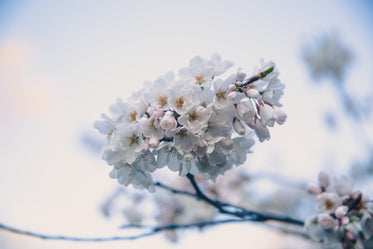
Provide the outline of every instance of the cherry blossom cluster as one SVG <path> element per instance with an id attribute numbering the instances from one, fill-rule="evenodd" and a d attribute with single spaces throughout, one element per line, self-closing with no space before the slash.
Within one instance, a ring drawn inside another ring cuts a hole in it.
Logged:
<path id="1" fill-rule="evenodd" d="M 319 174 L 318 185 L 309 185 L 309 193 L 315 195 L 318 202 L 318 208 L 320 212 L 317 216 L 308 218 L 305 225 L 306 229 L 312 238 L 320 242 L 329 243 L 335 243 L 340 242 L 343 248 L 372 248 L 373 244 L 373 204 L 366 195 L 359 191 L 353 191 L 351 186 L 346 179 L 336 179 L 332 182 L 326 173 L 322 172 Z"/>
<path id="2" fill-rule="evenodd" d="M 273 62 L 261 62 L 261 66 L 256 69 L 253 75 L 249 77 L 240 70 L 224 79 L 220 78 L 234 63 L 227 61 L 223 61 L 218 54 L 213 54 L 209 60 L 198 57 L 191 58 L 188 67 L 180 69 L 177 79 L 173 72 L 169 72 L 152 82 L 145 82 L 143 88 L 134 94 L 125 102 L 119 99 L 110 108 L 110 115 L 102 114 L 102 120 L 94 122 L 94 127 L 107 137 L 106 143 L 103 150 L 103 159 L 114 168 L 110 174 L 111 178 L 117 178 L 119 183 L 125 186 L 131 184 L 136 187 L 144 187 L 150 191 L 155 191 L 151 173 L 167 165 L 170 170 L 178 172 L 182 176 L 189 173 L 196 176 L 200 174 L 206 179 L 214 180 L 234 165 L 242 165 L 246 160 L 246 155 L 254 143 L 253 134 L 255 133 L 261 143 L 270 138 L 269 127 L 273 127 L 275 123 L 282 124 L 286 121 L 286 114 L 281 110 L 279 100 L 283 93 L 284 86 L 278 78 L 278 72 Z"/>
<path id="3" fill-rule="evenodd" d="M 325 77 L 330 77 L 338 81 L 342 81 L 347 67 L 350 65 L 353 58 L 352 52 L 341 42 L 338 36 L 334 35 L 326 35 L 317 40 L 316 40 L 314 44 L 310 44 L 305 47 L 303 51 L 303 57 L 311 72 L 313 77 L 318 80 Z"/>

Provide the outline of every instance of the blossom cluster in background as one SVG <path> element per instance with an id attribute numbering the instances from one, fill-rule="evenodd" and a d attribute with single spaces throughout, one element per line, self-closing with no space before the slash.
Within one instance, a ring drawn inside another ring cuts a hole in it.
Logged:
<path id="1" fill-rule="evenodd" d="M 246 160 L 246 155 L 254 143 L 253 134 L 255 133 L 260 142 L 270 139 L 269 127 L 273 127 L 275 123 L 282 124 L 286 121 L 286 115 L 280 108 L 279 100 L 283 93 L 284 86 L 278 78 L 278 72 L 273 62 L 266 63 L 262 62 L 251 77 L 240 71 L 223 79 L 218 77 L 226 72 L 234 63 L 227 61 L 223 61 L 218 54 L 213 54 L 209 61 L 198 56 L 191 59 L 188 67 L 179 70 L 178 79 L 171 71 L 152 82 L 145 82 L 143 88 L 134 94 L 125 102 L 119 99 L 110 108 L 111 115 L 102 114 L 103 120 L 94 122 L 94 127 L 107 137 L 106 144 L 103 150 L 103 158 L 108 164 L 114 166 L 110 176 L 118 179 L 119 183 L 125 186 L 131 184 L 136 187 L 144 187 L 150 191 L 155 191 L 151 173 L 167 165 L 169 169 L 183 175 L 191 174 L 196 176 L 200 174 L 206 179 L 215 180 L 217 176 L 223 173 L 234 165 L 242 165 Z"/>
<path id="2" fill-rule="evenodd" d="M 321 172 L 319 175 L 319 181 L 318 185 L 309 185 L 309 193 L 315 195 L 318 201 L 318 208 L 320 212 L 317 216 L 311 217 L 307 219 L 305 226 L 311 237 L 320 242 L 331 243 L 341 242 L 343 248 L 373 248 L 373 204 L 368 197 L 359 191 L 353 191 L 352 187 L 346 180 L 341 178 L 331 181 L 326 173 Z"/>
<path id="3" fill-rule="evenodd" d="M 178 194 L 170 194 L 170 191 L 163 189 L 157 189 L 156 193 L 150 195 L 146 192 L 133 191 L 129 189 L 119 188 L 102 204 L 101 209 L 102 213 L 107 217 L 115 217 L 119 216 L 125 219 L 122 229 L 147 226 L 150 224 L 159 227 L 171 225 L 181 225 L 208 222 L 213 221 L 219 213 L 218 209 L 211 206 L 192 197 Z M 241 169 L 226 172 L 224 176 L 215 183 L 204 179 L 201 175 L 196 177 L 200 188 L 207 196 L 214 199 L 248 208 L 252 207 L 252 202 L 249 197 L 248 190 L 251 186 L 250 178 L 246 171 Z M 180 189 L 192 193 L 193 189 L 187 178 L 172 177 L 168 177 L 168 184 L 176 189 Z M 177 229 L 163 231 L 165 238 L 172 242 L 177 242 L 181 237 L 182 231 Z M 202 230 L 203 226 L 197 227 Z"/>
<path id="4" fill-rule="evenodd" d="M 303 51 L 303 57 L 311 72 L 313 78 L 318 80 L 325 77 L 330 77 L 335 80 L 339 83 L 343 83 L 342 82 L 346 72 L 346 68 L 351 64 L 353 56 L 351 51 L 344 45 L 336 35 L 325 35 L 319 39 L 312 45 L 310 44 L 305 47 Z"/>

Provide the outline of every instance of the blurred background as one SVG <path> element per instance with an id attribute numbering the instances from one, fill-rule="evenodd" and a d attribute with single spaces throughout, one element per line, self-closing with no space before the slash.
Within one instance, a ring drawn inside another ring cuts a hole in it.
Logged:
<path id="1" fill-rule="evenodd" d="M 294 185 L 316 181 L 318 172 L 323 170 L 331 174 L 348 176 L 357 187 L 373 196 L 373 185 L 368 183 L 373 173 L 373 136 L 372 115 L 373 79 L 372 65 L 373 51 L 373 1 L 274 1 L 140 1 L 44 1 L 0 0 L 0 210 L 0 222 L 20 228 L 45 233 L 78 236 L 108 236 L 120 234 L 118 227 L 123 220 L 105 218 L 100 210 L 103 202 L 117 188 L 117 183 L 109 178 L 110 167 L 100 158 L 100 150 L 103 139 L 91 126 L 119 96 L 124 99 L 139 88 L 144 80 L 152 80 L 170 70 L 176 71 L 188 64 L 189 59 L 197 55 L 208 58 L 215 52 L 235 63 L 233 73 L 239 67 L 250 74 L 261 58 L 275 61 L 281 73 L 280 78 L 286 85 L 285 94 L 281 100 L 288 117 L 286 124 L 271 129 L 272 140 L 254 145 L 253 151 L 244 167 L 247 172 L 262 179 L 252 184 L 252 200 L 259 203 L 268 203 L 279 190 L 278 178 Z M 234 242 L 236 248 L 298 248 L 291 237 L 283 236 L 260 225 L 237 224 L 215 227 L 203 232 L 187 231 L 176 246 L 180 248 L 206 247 L 225 248 Z M 0 231 L 0 248 L 115 248 L 176 247 L 159 235 L 135 241 L 110 242 L 105 244 L 56 241 L 45 241 Z M 293 216 L 304 218 L 310 207 L 299 204 Z"/>

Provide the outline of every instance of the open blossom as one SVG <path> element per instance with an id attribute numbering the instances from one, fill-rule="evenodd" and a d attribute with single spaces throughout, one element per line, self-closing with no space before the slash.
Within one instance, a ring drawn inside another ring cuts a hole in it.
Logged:
<path id="1" fill-rule="evenodd" d="M 196 133 L 198 133 L 201 129 L 207 122 L 209 118 L 209 112 L 205 107 L 201 106 L 193 106 L 189 111 L 178 118 L 178 123 L 188 128 L 191 132 Z"/>
<path id="2" fill-rule="evenodd" d="M 208 61 L 198 56 L 197 56 L 190 60 L 189 67 L 180 69 L 179 74 L 180 77 L 185 80 L 191 83 L 191 84 L 195 84 L 202 87 L 202 86 L 209 87 L 212 82 L 213 75 L 214 71 L 213 67 L 209 65 Z"/>
<path id="3" fill-rule="evenodd" d="M 197 56 L 191 59 L 189 67 L 183 68 L 179 71 L 179 79 L 175 77 L 174 72 L 169 72 L 153 81 L 146 82 L 141 90 L 133 94 L 127 102 L 119 99 L 110 108 L 110 115 L 102 114 L 102 120 L 94 122 L 94 127 L 107 138 L 102 157 L 113 169 L 110 177 L 118 179 L 119 183 L 125 186 L 131 185 L 154 191 L 152 173 L 158 169 L 165 166 L 183 176 L 188 174 L 201 175 L 206 179 L 214 180 L 235 165 L 243 164 L 254 143 L 253 137 L 255 133 L 260 142 L 268 140 L 270 136 L 268 127 L 285 123 L 286 115 L 279 107 L 278 101 L 282 94 L 283 85 L 278 78 L 278 72 L 273 62 L 263 63 L 256 71 L 255 81 L 245 77 L 247 74 L 240 72 L 224 79 L 218 77 L 226 72 L 232 65 L 231 61 L 222 60 L 218 54 L 214 54 L 209 60 Z"/>
<path id="4" fill-rule="evenodd" d="M 367 198 L 359 191 L 352 191 L 351 187 L 344 178 L 330 180 L 329 176 L 322 171 L 319 175 L 318 186 L 312 184 L 309 188 L 309 193 L 315 195 L 318 202 L 318 208 L 320 212 L 315 216 L 308 218 L 306 222 L 305 227 L 311 237 L 316 240 L 331 244 L 340 242 L 343 248 L 371 248 L 371 242 L 373 238 L 373 231 L 372 227 L 373 215 L 373 207 L 369 205 L 369 198 Z M 346 247 L 347 242 L 351 247 Z M 350 191 L 345 190 L 350 189 Z"/>

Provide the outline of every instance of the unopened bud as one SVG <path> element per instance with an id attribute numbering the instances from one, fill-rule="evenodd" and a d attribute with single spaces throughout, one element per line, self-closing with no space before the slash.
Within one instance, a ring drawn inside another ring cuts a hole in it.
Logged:
<path id="1" fill-rule="evenodd" d="M 356 242 L 357 240 L 357 236 L 351 232 L 347 230 L 346 230 L 345 234 L 348 239 L 352 242 Z"/>
<path id="2" fill-rule="evenodd" d="M 177 126 L 177 122 L 175 118 L 172 114 L 168 113 L 162 118 L 161 122 L 160 120 L 160 125 L 164 130 L 168 131 L 172 131 L 175 130 Z"/>
<path id="3" fill-rule="evenodd" d="M 247 96 L 247 97 L 256 99 L 260 97 L 259 91 L 256 89 L 255 89 L 250 88 L 245 91 L 245 92 Z"/>
<path id="4" fill-rule="evenodd" d="M 315 195 L 321 194 L 322 192 L 321 188 L 318 186 L 313 185 L 309 185 L 308 188 L 308 193 Z"/>
<path id="5" fill-rule="evenodd" d="M 144 145 L 143 152 L 145 152 L 149 151 L 150 147 L 148 140 Z"/>
<path id="6" fill-rule="evenodd" d="M 326 229 L 331 228 L 333 228 L 336 224 L 336 220 L 333 219 L 330 215 L 325 213 L 322 213 L 318 215 L 318 223 L 321 227 Z"/>
<path id="7" fill-rule="evenodd" d="M 231 91 L 235 91 L 237 87 L 235 84 L 231 84 L 228 86 L 228 90 Z"/>
<path id="8" fill-rule="evenodd" d="M 246 74 L 241 72 L 237 72 L 236 77 L 236 81 L 242 82 L 246 77 Z"/>
<path id="9" fill-rule="evenodd" d="M 155 148 L 157 148 L 159 145 L 159 139 L 156 137 L 152 137 L 149 139 L 149 143 L 150 147 Z"/>
<path id="10" fill-rule="evenodd" d="M 318 177 L 319 185 L 321 188 L 326 189 L 330 184 L 329 176 L 324 172 L 320 172 Z"/>
<path id="11" fill-rule="evenodd" d="M 228 94 L 228 98 L 231 100 L 234 100 L 237 96 L 237 92 L 231 92 Z"/>
<path id="12" fill-rule="evenodd" d="M 165 111 L 160 110 L 156 110 L 150 115 L 154 118 L 159 118 L 163 116 L 164 112 Z"/>
<path id="13" fill-rule="evenodd" d="M 345 216 L 346 215 L 348 211 L 348 207 L 343 205 L 342 205 L 338 207 L 337 208 L 335 211 L 335 215 L 337 218 L 341 218 Z"/>
<path id="14" fill-rule="evenodd" d="M 350 220 L 348 216 L 345 216 L 341 218 L 341 224 L 345 226 L 345 225 L 349 224 Z"/>

